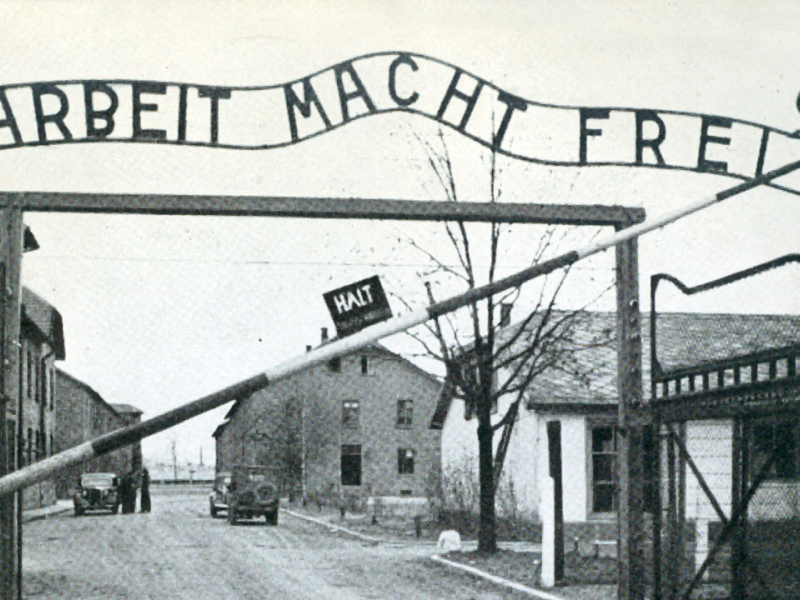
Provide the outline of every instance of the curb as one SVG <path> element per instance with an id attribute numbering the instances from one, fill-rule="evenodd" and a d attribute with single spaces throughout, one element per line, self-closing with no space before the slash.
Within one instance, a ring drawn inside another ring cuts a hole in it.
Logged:
<path id="1" fill-rule="evenodd" d="M 493 575 L 472 567 L 444 559 L 440 555 L 434 554 L 429 558 L 436 562 L 468 573 L 472 575 L 492 582 L 501 586 L 519 591 L 542 600 L 566 600 L 565 598 L 551 594 Z M 293 517 L 326 527 L 332 531 L 347 534 L 374 543 L 386 542 L 387 540 L 363 534 L 331 523 L 323 520 L 301 514 L 282 507 L 281 511 Z"/>
<path id="2" fill-rule="evenodd" d="M 282 507 L 281 511 L 293 517 L 327 527 L 332 531 L 346 534 L 367 541 L 375 543 L 379 543 L 387 541 L 386 539 L 367 535 L 339 526 L 323 520 L 307 516 Z"/>
<path id="3" fill-rule="evenodd" d="M 529 587 L 522 584 L 493 575 L 472 567 L 444 559 L 439 555 L 434 554 L 429 558 L 436 562 L 463 571 L 472 575 L 492 582 L 507 588 L 513 589 L 543 600 L 567 600 L 562 597 L 558 596 Z"/>
<path id="4" fill-rule="evenodd" d="M 70 511 L 72 507 L 66 506 L 61 507 L 56 505 L 56 509 L 40 512 L 42 513 L 32 513 L 32 511 L 27 514 L 23 511 L 22 520 L 23 524 L 49 518 L 49 517 L 59 515 Z"/>

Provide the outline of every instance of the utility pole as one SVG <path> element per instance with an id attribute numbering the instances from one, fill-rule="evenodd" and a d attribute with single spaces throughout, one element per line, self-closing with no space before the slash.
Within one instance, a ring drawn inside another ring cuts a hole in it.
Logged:
<path id="1" fill-rule="evenodd" d="M 173 465 L 173 480 L 176 484 L 178 479 L 177 472 L 177 465 L 176 448 L 176 444 L 175 440 L 172 440 L 171 445 L 171 449 Z"/>
<path id="2" fill-rule="evenodd" d="M 644 515 L 644 474 L 642 452 L 643 417 L 642 400 L 642 352 L 638 276 L 638 244 L 635 238 L 617 246 L 616 254 L 617 295 L 618 379 L 619 396 L 618 413 L 618 473 L 618 600 L 643 600 L 647 596 L 645 570 L 644 544 L 645 540 Z"/>

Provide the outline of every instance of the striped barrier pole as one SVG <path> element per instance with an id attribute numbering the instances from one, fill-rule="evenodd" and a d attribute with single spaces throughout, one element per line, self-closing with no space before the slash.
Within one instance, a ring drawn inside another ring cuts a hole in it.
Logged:
<path id="1" fill-rule="evenodd" d="M 796 161 L 728 188 L 716 194 L 602 238 L 582 248 L 568 252 L 491 283 L 409 313 L 368 327 L 354 334 L 293 358 L 251 378 L 181 406 L 149 420 L 114 431 L 33 464 L 0 478 L 0 497 L 48 478 L 64 468 L 108 453 L 170 428 L 194 417 L 249 395 L 297 372 L 355 351 L 391 335 L 402 332 L 448 313 L 567 266 L 619 244 L 670 224 L 682 218 L 754 188 L 768 183 L 800 168 L 800 161 Z"/>

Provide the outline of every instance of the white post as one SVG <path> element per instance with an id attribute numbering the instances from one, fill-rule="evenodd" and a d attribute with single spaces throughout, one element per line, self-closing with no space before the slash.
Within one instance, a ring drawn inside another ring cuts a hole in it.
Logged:
<path id="1" fill-rule="evenodd" d="M 542 556 L 541 585 L 546 588 L 552 588 L 555 584 L 555 503 L 554 479 L 548 476 L 542 479 L 542 494 L 540 506 L 540 514 L 543 526 L 542 543 Z"/>
<path id="2" fill-rule="evenodd" d="M 699 517 L 696 521 L 695 527 L 696 531 L 696 540 L 695 555 L 696 571 L 698 571 L 707 558 L 708 552 L 709 519 Z M 708 568 L 706 569 L 703 578 L 707 580 L 709 573 Z"/>

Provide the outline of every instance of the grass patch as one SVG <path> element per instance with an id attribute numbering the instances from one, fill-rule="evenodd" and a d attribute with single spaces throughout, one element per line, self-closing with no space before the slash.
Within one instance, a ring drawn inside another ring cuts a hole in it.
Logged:
<path id="1" fill-rule="evenodd" d="M 496 576 L 530 586 L 538 586 L 541 569 L 541 557 L 540 553 L 518 552 L 507 550 L 499 550 L 495 553 L 473 552 L 450 552 L 443 556 L 445 559 L 476 568 Z M 617 563 L 615 559 L 605 558 L 583 557 L 577 554 L 571 553 L 565 556 L 565 576 L 562 585 L 599 584 L 614 584 L 617 580 Z"/>

